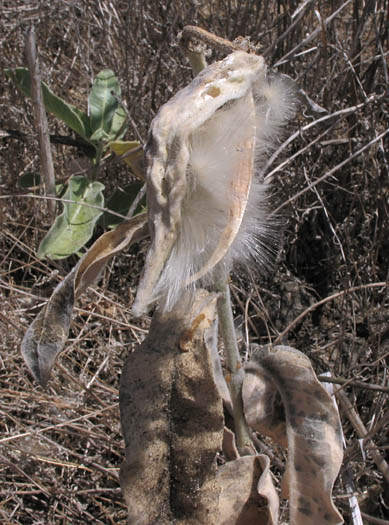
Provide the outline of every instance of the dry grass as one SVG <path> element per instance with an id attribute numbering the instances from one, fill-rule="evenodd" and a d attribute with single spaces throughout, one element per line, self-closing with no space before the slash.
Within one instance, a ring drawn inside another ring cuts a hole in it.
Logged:
<path id="1" fill-rule="evenodd" d="M 247 34 L 278 70 L 290 75 L 324 112 L 304 106 L 289 132 L 297 135 L 269 168 L 273 172 L 274 204 L 286 221 L 276 265 L 266 278 L 235 273 L 233 288 L 237 316 L 242 322 L 242 340 L 263 344 L 280 336 L 310 357 L 318 374 L 330 370 L 333 376 L 348 381 L 343 389 L 373 441 L 365 441 L 361 449 L 355 421 L 351 422 L 340 407 L 347 447 L 341 477 L 336 488 L 336 503 L 350 523 L 345 484 L 348 475 L 368 523 L 389 523 L 389 484 L 369 453 L 373 442 L 388 459 L 388 379 L 389 345 L 388 302 L 389 258 L 388 213 L 388 163 L 384 153 L 388 138 L 388 51 L 387 0 L 339 2 L 306 1 L 298 14 L 296 2 L 182 0 L 178 2 L 86 0 L 82 2 L 1 0 L 2 22 L 0 32 L 2 68 L 23 65 L 24 30 L 35 23 L 43 77 L 57 93 L 83 108 L 93 75 L 108 67 L 118 74 L 131 118 L 129 137 L 145 140 L 150 122 L 158 107 L 192 77 L 175 39 L 185 24 L 196 24 L 230 39 Z M 90 290 L 78 304 L 69 344 L 60 358 L 47 391 L 42 391 L 29 377 L 19 351 L 22 335 L 56 282 L 73 266 L 75 258 L 57 265 L 38 260 L 34 253 L 49 224 L 45 201 L 13 195 L 21 193 L 17 179 L 26 171 L 39 171 L 38 149 L 30 104 L 7 82 L 0 83 L 0 194 L 14 196 L 0 199 L 1 292 L 0 325 L 0 419 L 0 523 L 125 523 L 126 509 L 119 490 L 118 473 L 123 454 L 118 407 L 118 382 L 125 354 L 143 338 L 149 321 L 133 322 L 129 310 L 146 246 L 114 259 L 96 290 Z M 75 148 L 53 145 L 57 179 L 67 178 L 80 155 Z M 108 165 L 101 177 L 109 193 L 128 179 L 128 171 L 117 164 Z M 50 118 L 50 133 L 66 135 L 68 131 Z M 10 130 L 24 134 L 23 141 L 10 136 Z M 376 385 L 383 390 L 368 389 L 356 382 Z M 323 21 L 333 16 L 326 26 Z"/>

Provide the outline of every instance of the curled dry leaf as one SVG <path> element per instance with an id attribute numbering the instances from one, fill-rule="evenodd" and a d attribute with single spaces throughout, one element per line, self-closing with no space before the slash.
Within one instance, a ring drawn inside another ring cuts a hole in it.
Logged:
<path id="1" fill-rule="evenodd" d="M 128 356 L 121 376 L 120 395 L 121 424 L 126 447 L 126 459 L 121 468 L 121 485 L 129 510 L 129 524 L 148 525 L 152 523 L 167 525 L 171 523 L 220 525 L 218 504 L 220 488 L 216 480 L 216 456 L 222 445 L 223 429 L 222 401 L 218 394 L 214 379 L 211 360 L 204 342 L 206 332 L 213 323 L 215 315 L 216 296 L 199 289 L 193 302 L 185 301 L 178 303 L 172 312 L 154 315 L 148 336 L 141 346 Z"/>
<path id="2" fill-rule="evenodd" d="M 35 380 L 43 386 L 46 385 L 56 358 L 63 348 L 67 340 L 73 307 L 75 298 L 79 297 L 98 277 L 110 258 L 130 244 L 138 241 L 147 234 L 147 220 L 145 214 L 140 214 L 129 220 L 123 222 L 114 230 L 103 234 L 92 246 L 76 266 L 55 289 L 50 299 L 27 330 L 22 342 L 21 348 L 24 359 Z"/>
<path id="3" fill-rule="evenodd" d="M 77 269 L 73 269 L 68 275 L 56 288 L 47 303 L 27 330 L 23 339 L 21 346 L 22 354 L 25 361 L 35 380 L 45 388 L 48 381 L 52 367 L 58 354 L 61 352 L 68 337 L 69 328 L 74 301 L 74 277 Z"/>
<path id="4" fill-rule="evenodd" d="M 229 461 L 239 459 L 240 455 L 236 445 L 236 441 L 234 432 L 229 429 L 229 428 L 225 426 L 224 429 L 222 449 L 224 454 Z"/>
<path id="5" fill-rule="evenodd" d="M 147 221 L 145 212 L 121 223 L 113 230 L 104 234 L 96 240 L 92 246 L 80 261 L 75 278 L 75 292 L 77 298 L 98 278 L 109 259 L 114 255 L 122 250 L 130 244 L 137 242 L 148 235 Z"/>
<path id="6" fill-rule="evenodd" d="M 279 502 L 277 493 L 272 481 L 269 458 L 263 454 L 254 456 L 246 456 L 227 463 L 220 468 L 217 478 L 222 490 L 219 497 L 220 525 L 276 525 L 278 521 L 278 514 Z"/>
<path id="7" fill-rule="evenodd" d="M 271 377 L 260 374 L 250 375 L 245 376 L 243 385 L 244 407 L 245 416 L 251 427 L 262 434 L 269 436 L 277 443 L 284 447 L 288 446 L 287 437 L 285 415 L 285 411 L 279 390 Z"/>
<path id="8" fill-rule="evenodd" d="M 283 494 L 290 499 L 290 519 L 292 525 L 314 525 L 321 523 L 336 525 L 344 523 L 332 500 L 332 488 L 339 471 L 343 456 L 341 425 L 338 414 L 329 395 L 317 379 L 309 360 L 304 354 L 292 348 L 284 346 L 264 348 L 254 353 L 245 369 L 246 373 L 242 391 L 245 415 L 248 423 L 254 430 L 270 436 L 281 444 L 288 444 L 288 458 L 287 467 L 283 482 Z M 277 395 L 282 403 L 285 419 L 283 423 Z"/>

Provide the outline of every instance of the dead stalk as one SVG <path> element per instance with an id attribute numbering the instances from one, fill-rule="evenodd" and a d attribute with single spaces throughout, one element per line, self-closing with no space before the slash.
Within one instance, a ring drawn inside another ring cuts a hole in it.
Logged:
<path id="1" fill-rule="evenodd" d="M 36 125 L 38 132 L 39 143 L 42 174 L 45 182 L 46 196 L 55 197 L 55 179 L 53 163 L 50 145 L 50 138 L 48 128 L 47 118 L 43 100 L 41 85 L 41 78 L 36 49 L 35 31 L 33 27 L 30 27 L 27 33 L 25 43 L 25 50 L 31 81 L 31 93 Z M 54 217 L 55 213 L 55 200 L 48 200 L 48 206 L 51 216 Z"/>
<path id="2" fill-rule="evenodd" d="M 361 439 L 366 438 L 368 434 L 367 430 L 354 407 L 353 407 L 346 394 L 342 389 L 338 389 L 335 393 L 347 417 Z M 382 456 L 377 446 L 372 441 L 369 448 L 370 454 L 377 467 L 381 472 L 388 483 L 389 481 L 389 465 Z"/>

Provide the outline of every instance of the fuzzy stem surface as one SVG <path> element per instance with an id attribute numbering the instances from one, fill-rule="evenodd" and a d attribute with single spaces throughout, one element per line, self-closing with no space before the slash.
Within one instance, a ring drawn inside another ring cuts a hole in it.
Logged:
<path id="1" fill-rule="evenodd" d="M 217 266 L 215 270 L 215 283 L 216 289 L 219 294 L 217 309 L 224 346 L 226 374 L 226 381 L 230 391 L 231 398 L 233 409 L 233 414 L 237 447 L 241 455 L 249 455 L 253 453 L 254 449 L 250 435 L 250 432 L 243 412 L 242 387 L 244 373 L 237 343 L 231 303 L 230 291 L 228 281 L 228 274 L 222 261 Z"/>

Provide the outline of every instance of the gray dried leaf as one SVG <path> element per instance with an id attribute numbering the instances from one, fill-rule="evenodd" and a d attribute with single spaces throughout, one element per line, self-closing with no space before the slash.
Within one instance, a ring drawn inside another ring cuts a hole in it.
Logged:
<path id="1" fill-rule="evenodd" d="M 273 484 L 269 466 L 271 461 L 264 454 L 254 456 L 247 456 L 228 462 L 219 469 L 217 480 L 222 488 L 219 499 L 220 519 L 220 525 L 276 525 L 278 521 L 279 502 L 277 493 Z"/>
<path id="2" fill-rule="evenodd" d="M 47 383 L 57 355 L 61 352 L 67 339 L 68 335 L 72 311 L 74 303 L 74 282 L 76 271 L 76 267 L 67 276 L 55 289 L 52 295 L 47 303 L 27 330 L 21 345 L 21 349 L 23 357 L 35 380 L 44 387 Z"/>
<path id="3" fill-rule="evenodd" d="M 279 443 L 287 442 L 288 450 L 288 463 L 282 486 L 284 497 L 289 497 L 291 524 L 312 525 L 319 523 L 334 525 L 344 523 L 332 500 L 332 490 L 342 462 L 343 454 L 341 427 L 339 417 L 330 396 L 317 379 L 309 360 L 304 354 L 292 348 L 284 346 L 262 348 L 254 354 L 245 368 L 246 373 L 242 391 L 245 415 L 249 425 L 255 430 L 272 437 Z M 286 418 L 282 422 L 282 411 L 276 401 L 278 394 Z M 264 411 L 264 417 L 260 415 Z"/>
<path id="4" fill-rule="evenodd" d="M 139 214 L 131 219 L 123 222 L 116 229 L 106 233 L 97 240 L 74 268 L 55 289 L 50 299 L 27 330 L 22 342 L 21 348 L 24 359 L 35 380 L 44 387 L 47 383 L 53 366 L 58 354 L 62 351 L 67 340 L 75 298 L 79 297 L 98 277 L 109 259 L 115 254 L 130 244 L 139 240 L 147 234 L 147 220 L 145 214 Z"/>

